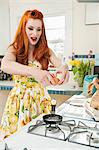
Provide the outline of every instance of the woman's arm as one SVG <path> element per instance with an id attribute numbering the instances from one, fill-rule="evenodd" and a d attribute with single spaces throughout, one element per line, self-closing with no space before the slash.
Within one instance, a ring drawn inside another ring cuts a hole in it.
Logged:
<path id="1" fill-rule="evenodd" d="M 16 62 L 16 56 L 14 48 L 11 46 L 8 50 L 4 57 L 3 58 L 1 62 L 1 70 L 5 72 L 10 74 L 27 75 L 27 76 L 31 75 L 31 67 L 29 67 L 25 65 L 19 64 L 21 63 Z"/>
<path id="2" fill-rule="evenodd" d="M 69 78 L 69 76 L 68 65 L 66 64 L 62 64 L 62 60 L 57 57 L 51 49 L 50 50 L 50 56 L 51 54 L 50 58 L 50 62 L 57 68 L 57 72 L 61 72 L 62 73 L 62 77 L 58 84 L 60 84 L 64 82 L 68 82 Z"/>
<path id="3" fill-rule="evenodd" d="M 36 77 L 34 78 L 38 81 L 43 81 L 43 79 L 46 79 L 48 83 L 47 75 L 49 75 L 49 72 L 44 70 L 39 69 L 39 68 L 27 66 L 28 65 L 19 64 L 21 63 L 16 62 L 16 55 L 15 50 L 12 45 L 11 48 L 10 46 L 6 54 L 3 58 L 1 64 L 1 70 L 2 70 L 7 73 L 10 74 L 22 75 L 25 76 L 23 75 L 27 76 L 31 76 Z"/>
<path id="4" fill-rule="evenodd" d="M 21 64 L 17 62 L 16 61 L 16 54 L 14 53 L 16 53 L 14 48 L 11 46 L 8 50 L 6 54 L 3 58 L 1 64 L 1 70 L 2 70 L 7 73 L 11 74 L 22 75 L 31 76 L 33 73 L 33 68 L 29 66 Z"/>
<path id="5" fill-rule="evenodd" d="M 57 57 L 56 56 L 52 50 L 50 48 L 50 61 L 54 66 L 55 67 L 57 68 L 61 66 L 62 65 L 61 61 L 62 60 Z"/>
<path id="6" fill-rule="evenodd" d="M 68 65 L 66 64 L 62 64 L 62 60 L 57 57 L 51 49 L 50 50 L 50 56 L 51 54 L 50 58 L 50 62 L 57 68 L 64 68 L 68 70 Z"/>

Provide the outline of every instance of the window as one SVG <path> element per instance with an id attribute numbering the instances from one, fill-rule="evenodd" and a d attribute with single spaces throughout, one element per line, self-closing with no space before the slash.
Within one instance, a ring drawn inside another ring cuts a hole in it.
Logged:
<path id="1" fill-rule="evenodd" d="M 54 17 L 50 17 L 44 18 L 45 28 L 46 30 L 46 34 L 48 42 L 49 47 L 53 50 L 58 57 L 61 58 L 63 57 L 64 49 L 65 33 L 65 16 L 56 16 Z"/>

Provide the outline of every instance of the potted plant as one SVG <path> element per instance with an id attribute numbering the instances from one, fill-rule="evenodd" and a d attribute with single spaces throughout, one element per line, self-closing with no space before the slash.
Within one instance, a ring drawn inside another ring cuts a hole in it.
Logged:
<path id="1" fill-rule="evenodd" d="M 78 85 L 81 87 L 83 86 L 85 76 L 88 75 L 92 74 L 93 73 L 93 69 L 95 64 L 95 61 L 93 59 L 89 59 L 85 61 L 83 59 L 81 60 L 73 59 L 75 60 L 71 60 L 70 63 L 72 65 L 72 69 L 74 76 L 74 80 L 77 81 Z"/>

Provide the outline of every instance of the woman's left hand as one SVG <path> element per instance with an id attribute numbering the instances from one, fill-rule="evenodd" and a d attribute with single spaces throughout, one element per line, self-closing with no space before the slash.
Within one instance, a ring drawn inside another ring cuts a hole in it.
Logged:
<path id="1" fill-rule="evenodd" d="M 67 65 L 63 66 L 57 69 L 56 73 L 57 79 L 58 77 L 58 73 L 62 74 L 61 75 L 59 78 L 59 82 L 58 83 L 59 85 L 63 83 L 67 83 L 69 80 L 69 70 Z"/>

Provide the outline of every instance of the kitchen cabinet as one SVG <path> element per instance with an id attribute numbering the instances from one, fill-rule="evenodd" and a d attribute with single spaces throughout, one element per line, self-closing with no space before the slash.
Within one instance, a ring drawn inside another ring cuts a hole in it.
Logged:
<path id="1" fill-rule="evenodd" d="M 94 25 L 99 24 L 99 4 L 87 4 L 85 8 L 85 20 L 86 20 L 85 24 L 88 25 Z"/>

